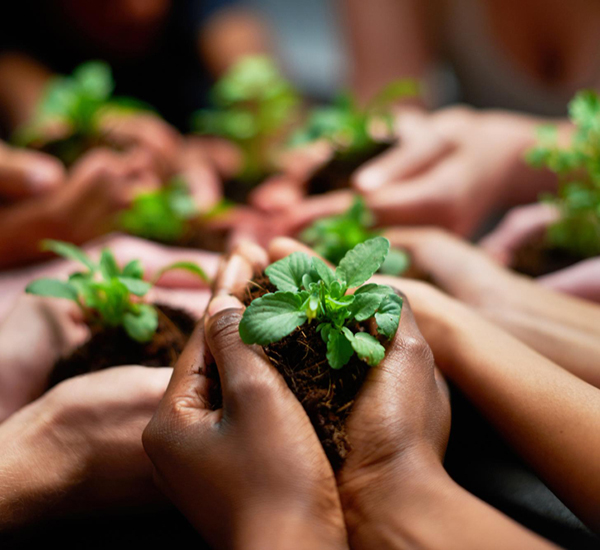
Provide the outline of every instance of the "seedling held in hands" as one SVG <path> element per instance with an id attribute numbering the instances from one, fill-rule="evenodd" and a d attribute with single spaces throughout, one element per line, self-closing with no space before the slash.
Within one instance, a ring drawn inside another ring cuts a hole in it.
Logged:
<path id="1" fill-rule="evenodd" d="M 340 95 L 334 105 L 315 109 L 309 118 L 305 128 L 296 134 L 293 140 L 293 144 L 300 145 L 323 139 L 329 141 L 337 151 L 351 156 L 358 153 L 365 154 L 377 147 L 377 143 L 373 138 L 371 132 L 371 125 L 379 119 L 387 125 L 389 134 L 392 133 L 392 119 L 390 111 L 391 105 L 399 99 L 417 95 L 419 91 L 418 82 L 407 79 L 392 82 L 385 87 L 363 108 L 359 106 L 357 100 L 349 94 Z"/>
<path id="2" fill-rule="evenodd" d="M 376 237 L 356 246 L 346 254 L 334 272 L 322 260 L 297 252 L 269 266 L 265 271 L 271 282 L 278 290 L 253 300 L 244 313 L 238 330 L 244 343 L 265 346 L 283 339 L 304 323 L 318 322 L 317 329 L 327 346 L 327 359 L 332 369 L 339 369 L 346 365 L 354 353 L 371 366 L 377 366 L 385 356 L 385 349 L 378 339 L 369 333 L 360 331 L 358 324 L 374 317 L 379 334 L 388 339 L 394 336 L 398 328 L 403 300 L 389 286 L 374 284 L 364 284 L 380 267 L 388 254 L 390 246 L 389 241 L 382 237 Z M 355 289 L 354 294 L 346 294 L 349 289 Z"/>
<path id="3" fill-rule="evenodd" d="M 133 235 L 152 240 L 168 243 L 174 242 L 182 238 L 188 228 L 190 221 L 198 216 L 198 210 L 185 181 L 176 177 L 171 180 L 168 184 L 155 191 L 140 194 L 135 198 L 131 207 L 121 215 L 120 224 L 123 229 Z"/>
<path id="4" fill-rule="evenodd" d="M 152 283 L 143 280 L 143 269 L 139 260 L 132 260 L 123 269 L 119 268 L 112 253 L 107 249 L 102 250 L 99 262 L 95 262 L 79 248 L 69 243 L 48 240 L 43 242 L 43 248 L 65 258 L 79 262 L 86 267 L 85 271 L 72 273 L 66 281 L 44 278 L 33 281 L 26 288 L 27 293 L 43 296 L 68 299 L 76 303 L 82 310 L 88 323 L 108 327 L 122 327 L 133 340 L 140 342 L 151 341 L 158 326 L 158 313 L 155 307 L 140 300 L 151 290 Z M 157 275 L 156 280 L 167 271 L 178 269 L 187 270 L 204 280 L 208 280 L 204 271 L 196 264 L 189 262 L 177 262 L 163 268 Z"/>
<path id="5" fill-rule="evenodd" d="M 250 56 L 239 61 L 215 86 L 212 92 L 212 98 L 215 108 L 211 110 L 202 110 L 195 114 L 194 126 L 199 133 L 220 136 L 230 140 L 239 146 L 243 155 L 243 164 L 241 172 L 238 176 L 241 181 L 253 183 L 272 171 L 271 156 L 274 141 L 282 134 L 295 117 L 300 100 L 292 86 L 280 73 L 270 58 L 259 56 Z"/>
<path id="6" fill-rule="evenodd" d="M 548 242 L 554 247 L 564 249 L 582 257 L 590 257 L 600 254 L 600 98 L 595 91 L 586 90 L 578 93 L 569 105 L 570 118 L 576 128 L 570 147 L 559 147 L 557 128 L 550 126 L 539 128 L 539 144 L 528 153 L 528 161 L 536 167 L 549 169 L 557 175 L 560 181 L 558 194 L 545 196 L 545 200 L 559 209 L 560 219 L 549 228 L 547 235 Z"/>
<path id="7" fill-rule="evenodd" d="M 301 233 L 300 238 L 320 255 L 336 266 L 350 249 L 361 243 L 378 236 L 377 231 L 373 230 L 374 219 L 372 214 L 367 208 L 362 198 L 357 196 L 349 210 L 343 214 L 319 220 Z M 403 273 L 409 266 L 410 261 L 408 256 L 403 250 L 391 249 L 379 269 L 380 273 L 397 276 Z"/>

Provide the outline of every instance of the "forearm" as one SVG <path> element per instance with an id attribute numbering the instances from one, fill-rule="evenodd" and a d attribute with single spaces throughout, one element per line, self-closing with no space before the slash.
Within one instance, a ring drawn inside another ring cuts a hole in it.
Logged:
<path id="1" fill-rule="evenodd" d="M 600 454 L 600 391 L 579 379 L 538 354 L 516 339 L 489 325 L 482 319 L 465 311 L 446 325 L 442 336 L 430 341 L 439 366 L 497 428 L 514 448 L 525 458 L 558 496 L 585 522 L 594 529 L 600 529 L 600 463 L 597 459 Z"/>
<path id="2" fill-rule="evenodd" d="M 430 467 L 416 466 L 406 471 L 402 468 L 392 477 L 386 479 L 391 483 L 384 483 L 375 476 L 368 485 L 369 489 L 355 498 L 346 510 L 346 515 L 352 548 L 361 549 L 387 549 L 410 548 L 433 550 L 461 550 L 529 548 L 538 550 L 554 548 L 554 546 L 530 532 L 464 490 L 453 482 L 439 463 Z"/>
<path id="3" fill-rule="evenodd" d="M 30 119 L 33 114 L 43 92 L 45 86 L 51 76 L 50 72 L 39 63 L 25 55 L 17 53 L 7 53 L 0 56 L 0 109 L 5 117 L 7 126 L 13 130 Z"/>

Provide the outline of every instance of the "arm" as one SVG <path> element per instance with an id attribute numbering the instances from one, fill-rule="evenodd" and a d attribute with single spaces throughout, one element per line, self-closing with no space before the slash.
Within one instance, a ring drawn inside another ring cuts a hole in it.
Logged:
<path id="1" fill-rule="evenodd" d="M 352 62 L 352 85 L 361 101 L 368 101 L 375 93 L 392 80 L 403 77 L 408 77 L 424 80 L 434 58 L 433 45 L 428 41 L 426 3 L 421 0 L 379 0 L 375 2 L 366 2 L 359 0 L 344 0 L 343 5 Z"/>

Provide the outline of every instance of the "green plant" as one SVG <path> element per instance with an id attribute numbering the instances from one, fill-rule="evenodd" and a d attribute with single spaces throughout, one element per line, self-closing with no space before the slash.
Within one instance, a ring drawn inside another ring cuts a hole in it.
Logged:
<path id="1" fill-rule="evenodd" d="M 198 209 L 183 178 L 175 177 L 166 185 L 157 190 L 140 194 L 135 198 L 131 207 L 120 216 L 120 226 L 129 233 L 144 238 L 168 243 L 177 241 L 183 236 L 188 228 L 190 220 L 198 216 Z"/>
<path id="2" fill-rule="evenodd" d="M 130 98 L 116 98 L 112 96 L 115 86 L 110 68 L 105 62 L 91 61 L 78 66 L 71 76 L 56 76 L 49 82 L 32 120 L 17 131 L 13 139 L 18 144 L 24 146 L 47 139 L 45 133 L 48 125 L 57 122 L 67 125 L 70 135 L 89 138 L 98 136 L 99 130 L 99 118 L 107 112 L 129 112 L 149 108 L 146 104 Z"/>
<path id="3" fill-rule="evenodd" d="M 238 178 L 243 181 L 253 182 L 268 173 L 272 169 L 270 157 L 274 140 L 282 134 L 296 115 L 300 100 L 292 85 L 284 78 L 270 59 L 262 56 L 250 56 L 239 61 L 214 87 L 211 94 L 214 109 L 198 111 L 194 116 L 193 125 L 198 133 L 221 136 L 237 144 L 243 153 L 243 166 Z"/>
<path id="4" fill-rule="evenodd" d="M 558 142 L 558 131 L 556 127 L 550 126 L 541 127 L 538 132 L 538 145 L 527 153 L 527 159 L 531 165 L 540 168 L 547 168 L 559 177 L 559 187 L 556 195 L 545 195 L 542 199 L 558 208 L 561 218 L 548 229 L 547 240 L 551 246 L 567 250 L 581 257 L 588 257 L 600 254 L 600 98 L 596 92 L 591 90 L 585 90 L 578 93 L 569 105 L 570 118 L 576 128 L 570 146 L 561 147 Z"/>
<path id="5" fill-rule="evenodd" d="M 346 254 L 334 272 L 322 260 L 297 252 L 269 266 L 265 272 L 271 282 L 278 290 L 253 300 L 243 314 L 238 330 L 244 343 L 264 346 L 280 340 L 292 333 L 297 327 L 315 320 L 318 324 L 316 328 L 327 345 L 327 360 L 333 369 L 341 369 L 354 354 L 371 366 L 376 366 L 384 358 L 385 349 L 376 337 L 367 332 L 360 331 L 358 324 L 374 317 L 379 334 L 388 339 L 394 336 L 398 328 L 403 300 L 388 285 L 364 284 L 377 270 L 383 262 L 389 250 L 389 241 L 382 237 L 376 237 L 358 245 Z M 349 289 L 355 289 L 354 294 L 346 294 Z"/>
<path id="6" fill-rule="evenodd" d="M 314 109 L 310 116 L 304 128 L 297 132 L 293 139 L 293 145 L 300 145 L 322 139 L 328 140 L 337 150 L 350 155 L 369 151 L 377 146 L 377 142 L 373 138 L 370 131 L 372 123 L 378 120 L 383 120 L 386 124 L 390 134 L 392 130 L 392 118 L 390 112 L 391 105 L 399 99 L 414 96 L 419 93 L 419 86 L 416 81 L 408 79 L 391 82 L 379 92 L 364 108 L 360 107 L 357 101 L 351 94 L 347 93 L 340 95 L 333 105 Z"/>
<path id="7" fill-rule="evenodd" d="M 79 248 L 69 243 L 47 240 L 42 243 L 42 248 L 85 265 L 86 270 L 72 273 L 66 281 L 56 279 L 44 278 L 33 281 L 26 288 L 27 293 L 43 296 L 68 299 L 74 301 L 81 309 L 90 325 L 96 324 L 106 327 L 122 327 L 133 340 L 140 342 L 146 342 L 151 340 L 158 326 L 158 313 L 155 307 L 141 300 L 152 287 L 152 283 L 143 280 L 143 268 L 139 260 L 131 260 L 123 269 L 119 269 L 113 254 L 107 249 L 102 250 L 99 262 L 95 262 Z M 189 262 L 176 262 L 160 270 L 155 279 L 170 270 L 183 269 L 191 272 L 204 280 L 208 280 L 204 271 L 196 264 Z"/>
<path id="8" fill-rule="evenodd" d="M 374 222 L 373 215 L 367 208 L 362 198 L 357 196 L 349 210 L 340 215 L 328 217 L 317 221 L 301 233 L 300 238 L 320 255 L 335 265 L 339 263 L 346 253 L 357 245 L 377 236 L 378 232 L 372 229 Z M 403 273 L 409 266 L 410 261 L 407 253 L 401 250 L 391 249 L 379 269 L 380 273 L 397 276 Z"/>

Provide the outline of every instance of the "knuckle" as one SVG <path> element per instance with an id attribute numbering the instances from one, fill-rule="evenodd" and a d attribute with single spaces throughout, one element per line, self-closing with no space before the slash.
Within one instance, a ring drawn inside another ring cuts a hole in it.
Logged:
<path id="1" fill-rule="evenodd" d="M 412 335 L 403 335 L 400 340 L 399 345 L 401 350 L 407 355 L 415 359 L 433 363 L 433 354 L 429 346 L 423 337 L 419 335 L 418 336 L 410 334 Z"/>
<path id="2" fill-rule="evenodd" d="M 241 318 L 241 313 L 236 310 L 226 310 L 218 313 L 211 319 L 207 328 L 207 335 L 219 345 L 225 348 L 235 345 L 239 342 L 239 333 L 238 329 Z"/>

